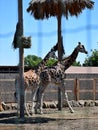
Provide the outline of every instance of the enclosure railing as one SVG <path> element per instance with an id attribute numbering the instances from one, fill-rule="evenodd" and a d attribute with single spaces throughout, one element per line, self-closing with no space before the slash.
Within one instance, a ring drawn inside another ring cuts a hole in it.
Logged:
<path id="1" fill-rule="evenodd" d="M 74 86 L 74 90 L 75 100 L 78 100 L 76 101 L 80 100 L 80 94 L 83 93 L 84 93 L 85 96 L 86 94 L 87 93 L 91 93 L 92 94 L 92 98 L 95 102 L 96 98 L 96 94 L 98 93 L 98 78 L 86 79 L 78 79 L 76 78 L 74 82 L 75 82 Z M 85 82 L 85 86 L 82 86 L 81 85 L 81 81 L 83 85 L 84 85 L 83 82 Z M 89 81 L 90 84 L 88 84 Z"/>

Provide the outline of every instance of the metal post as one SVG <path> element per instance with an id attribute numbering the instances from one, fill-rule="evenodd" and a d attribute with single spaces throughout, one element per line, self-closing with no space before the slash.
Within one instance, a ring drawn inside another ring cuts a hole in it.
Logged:
<path id="1" fill-rule="evenodd" d="M 20 82 L 20 118 L 24 118 L 24 75 L 23 77 L 24 73 L 24 49 L 20 44 L 19 46 L 19 68 Z M 18 0 L 18 21 L 20 25 L 20 31 L 22 37 L 23 34 L 23 13 L 22 0 Z"/>

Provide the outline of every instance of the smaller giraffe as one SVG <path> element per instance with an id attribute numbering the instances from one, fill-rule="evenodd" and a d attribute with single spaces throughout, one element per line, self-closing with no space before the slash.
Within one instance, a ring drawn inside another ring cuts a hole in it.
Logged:
<path id="1" fill-rule="evenodd" d="M 79 52 L 87 54 L 87 52 L 84 46 L 85 45 L 83 45 L 79 42 L 77 46 L 74 50 L 71 55 L 66 58 L 64 58 L 61 62 L 57 61 L 59 62 L 56 62 L 55 66 L 45 68 L 40 74 L 40 83 L 39 87 L 37 91 L 37 102 L 35 108 L 36 113 L 43 113 L 42 110 L 43 102 L 43 98 L 45 91 L 46 87 L 49 85 L 54 86 L 54 85 L 60 88 L 62 92 L 63 96 L 64 94 L 63 98 L 64 96 L 66 100 L 69 108 L 72 113 L 74 112 L 74 111 L 70 104 L 68 100 L 68 98 L 67 94 L 65 90 L 65 85 L 64 81 L 65 77 L 65 73 L 64 73 L 66 69 L 68 69 L 73 63 L 76 59 L 78 55 Z"/>
<path id="2" fill-rule="evenodd" d="M 25 91 L 30 90 L 31 90 L 32 94 L 32 108 L 31 113 L 35 112 L 34 111 L 34 104 L 35 100 L 36 92 L 39 86 L 40 80 L 39 75 L 43 69 L 44 69 L 45 65 L 49 59 L 49 58 L 53 58 L 57 59 L 57 55 L 56 57 L 55 53 L 57 50 L 57 43 L 56 45 L 52 47 L 52 48 L 44 58 L 39 64 L 36 68 L 35 70 L 30 69 L 30 70 L 24 73 L 24 85 Z M 19 79 L 19 76 L 18 76 L 15 81 L 15 87 L 16 89 L 15 96 L 18 101 L 18 108 L 19 110 L 19 106 L 20 100 L 19 102 L 20 96 L 19 81 L 20 77 Z M 30 116 L 30 115 L 27 109 L 26 104 L 25 102 L 25 107 L 27 115 Z M 26 102 L 26 99 L 25 100 Z"/>

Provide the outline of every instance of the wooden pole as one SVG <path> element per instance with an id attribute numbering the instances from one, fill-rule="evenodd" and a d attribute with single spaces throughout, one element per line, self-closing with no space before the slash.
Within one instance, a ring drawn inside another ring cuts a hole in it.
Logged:
<path id="1" fill-rule="evenodd" d="M 78 101 L 77 100 L 77 78 L 75 78 L 74 81 L 74 100 Z"/>
<path id="2" fill-rule="evenodd" d="M 62 55 L 61 50 L 61 15 L 59 13 L 58 18 L 58 57 L 59 63 L 62 59 L 62 56 L 61 53 Z M 61 110 L 62 108 L 62 93 L 59 87 L 58 90 L 58 110 Z"/>
<path id="3" fill-rule="evenodd" d="M 77 80 L 77 101 L 79 101 L 80 97 L 80 82 L 78 78 Z"/>
<path id="4" fill-rule="evenodd" d="M 20 118 L 24 118 L 24 75 L 23 77 L 24 73 L 24 50 L 22 46 L 23 45 L 19 45 L 19 68 L 20 82 Z M 22 0 L 18 0 L 18 21 L 20 25 L 20 38 L 23 34 L 23 11 Z"/>

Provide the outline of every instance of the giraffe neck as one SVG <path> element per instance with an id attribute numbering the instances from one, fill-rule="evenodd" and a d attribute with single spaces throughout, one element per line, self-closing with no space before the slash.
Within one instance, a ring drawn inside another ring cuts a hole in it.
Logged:
<path id="1" fill-rule="evenodd" d="M 51 50 L 44 58 L 38 65 L 38 69 L 37 67 L 38 71 L 40 71 L 44 68 L 47 63 L 48 59 L 49 61 Z"/>
<path id="2" fill-rule="evenodd" d="M 37 69 L 37 73 L 39 73 L 44 69 L 46 65 L 48 60 L 49 60 L 50 57 L 52 57 L 51 54 L 52 52 L 56 52 L 58 48 L 58 44 L 56 44 L 56 45 L 51 48 L 51 49 L 41 62 L 38 64 Z"/>
<path id="3" fill-rule="evenodd" d="M 66 58 L 63 59 L 62 63 L 64 67 L 64 70 L 68 69 L 75 61 L 78 55 L 78 51 L 76 47 L 75 49 L 72 53 L 71 55 Z"/>

